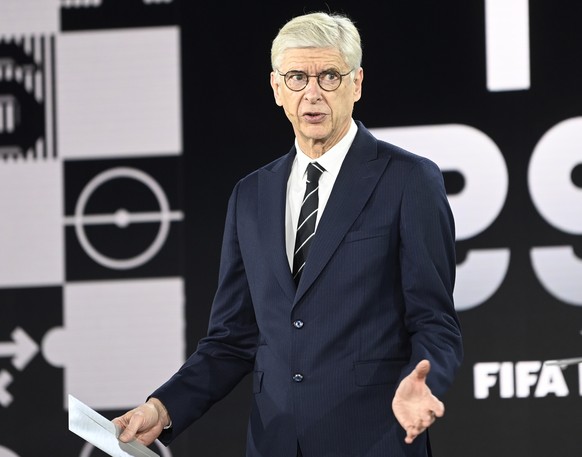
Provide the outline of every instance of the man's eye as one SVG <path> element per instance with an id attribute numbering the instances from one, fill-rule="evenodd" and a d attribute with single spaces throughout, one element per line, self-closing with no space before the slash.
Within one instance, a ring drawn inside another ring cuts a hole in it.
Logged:
<path id="1" fill-rule="evenodd" d="M 321 79 L 330 82 L 337 81 L 335 80 L 339 79 L 339 75 L 337 72 L 333 71 L 327 71 L 323 73 L 322 72 Z"/>
<path id="2" fill-rule="evenodd" d="M 303 73 L 299 72 L 295 73 L 291 73 L 287 75 L 288 80 L 299 81 L 303 81 L 306 77 L 307 76 Z"/>

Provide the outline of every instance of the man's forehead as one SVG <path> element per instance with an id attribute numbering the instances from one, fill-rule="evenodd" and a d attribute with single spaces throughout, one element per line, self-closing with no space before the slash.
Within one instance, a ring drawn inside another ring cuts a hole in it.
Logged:
<path id="1" fill-rule="evenodd" d="M 344 61 L 339 51 L 334 48 L 317 48 L 311 47 L 309 48 L 293 48 L 285 50 L 281 60 L 282 66 L 291 67 L 313 66 L 325 68 L 330 67 L 340 67 L 343 65 Z"/>

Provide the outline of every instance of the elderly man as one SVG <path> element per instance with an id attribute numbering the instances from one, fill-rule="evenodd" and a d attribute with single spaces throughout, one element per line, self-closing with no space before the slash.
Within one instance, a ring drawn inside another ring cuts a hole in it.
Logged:
<path id="1" fill-rule="evenodd" d="M 314 12 L 293 19 L 283 26 L 272 44 L 272 71 L 270 79 L 275 101 L 284 111 L 293 128 L 296 142 L 287 154 L 240 180 L 229 201 L 221 258 L 218 289 L 212 307 L 208 333 L 182 367 L 142 405 L 113 420 L 124 429 L 121 440 L 138 439 L 147 444 L 159 437 L 166 445 L 228 393 L 247 373 L 253 375 L 253 398 L 246 457 L 423 457 L 431 454 L 426 429 L 445 412 L 440 398 L 449 387 L 462 358 L 461 333 L 452 298 L 455 270 L 454 225 L 439 169 L 431 161 L 374 138 L 364 126 L 352 118 L 354 104 L 362 97 L 361 39 L 355 25 L 345 16 Z"/>

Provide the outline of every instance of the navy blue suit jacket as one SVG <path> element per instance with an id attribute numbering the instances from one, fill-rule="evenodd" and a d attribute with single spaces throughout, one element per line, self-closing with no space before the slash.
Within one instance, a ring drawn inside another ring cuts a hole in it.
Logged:
<path id="1" fill-rule="evenodd" d="M 253 373 L 253 398 L 247 445 L 247 457 L 295 457 L 298 441 L 305 456 L 328 457 L 418 457 L 427 455 L 426 433 L 410 445 L 404 444 L 404 432 L 392 413 L 391 404 L 397 384 L 424 358 L 432 362 L 427 384 L 439 398 L 449 388 L 462 357 L 460 329 L 452 298 L 455 271 L 454 226 L 440 171 L 433 162 L 374 138 L 359 122 L 358 133 L 345 159 L 316 232 L 299 286 L 294 285 L 285 251 L 285 212 L 286 186 L 296 149 L 239 181 L 229 201 L 221 258 L 218 288 L 212 308 L 208 334 L 178 372 L 153 394 L 166 405 L 174 425 L 159 438 L 167 444 L 215 403 L 226 395 L 246 374 Z"/>

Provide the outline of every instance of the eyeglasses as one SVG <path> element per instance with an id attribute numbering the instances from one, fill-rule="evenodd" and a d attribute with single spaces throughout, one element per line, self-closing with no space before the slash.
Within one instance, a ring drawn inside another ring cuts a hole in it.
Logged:
<path id="1" fill-rule="evenodd" d="M 325 91 L 333 91 L 339 88 L 342 82 L 342 78 L 350 74 L 354 70 L 351 70 L 344 74 L 342 74 L 335 70 L 329 69 L 330 70 L 325 70 L 315 75 L 309 75 L 302 71 L 291 70 L 284 74 L 277 70 L 278 73 L 284 78 L 285 84 L 290 90 L 297 92 L 303 90 L 308 84 L 310 77 L 316 77 L 319 87 Z"/>

